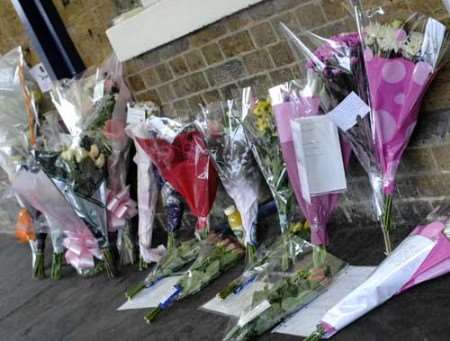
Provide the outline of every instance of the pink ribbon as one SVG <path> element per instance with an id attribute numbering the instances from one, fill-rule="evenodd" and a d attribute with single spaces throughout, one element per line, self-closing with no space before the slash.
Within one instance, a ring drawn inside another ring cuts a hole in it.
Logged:
<path id="1" fill-rule="evenodd" d="M 111 229 L 116 230 L 126 224 L 126 221 L 136 216 L 138 212 L 137 207 L 137 203 L 131 199 L 129 191 L 129 187 L 127 187 L 116 195 L 111 192 L 108 193 L 108 200 L 107 209 L 109 213 L 109 225 Z"/>
<path id="2" fill-rule="evenodd" d="M 65 254 L 65 258 L 68 263 L 78 270 L 82 270 L 92 268 L 96 265 L 95 264 L 94 257 L 101 259 L 102 257 L 98 245 L 97 241 L 92 235 L 89 230 L 82 229 L 76 232 L 66 232 L 67 237 L 65 239 L 63 243 L 67 250 Z"/>

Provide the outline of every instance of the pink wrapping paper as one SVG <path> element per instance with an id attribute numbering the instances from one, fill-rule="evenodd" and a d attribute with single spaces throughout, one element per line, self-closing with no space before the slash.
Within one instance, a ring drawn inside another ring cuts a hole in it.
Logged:
<path id="1" fill-rule="evenodd" d="M 311 205 L 303 199 L 295 150 L 292 135 L 290 124 L 291 120 L 302 117 L 314 116 L 319 114 L 320 101 L 320 97 L 301 97 L 301 98 L 278 104 L 273 106 L 283 157 L 286 163 L 289 179 L 295 194 L 298 203 L 311 227 L 311 242 L 315 245 L 327 245 L 329 242 L 326 228 L 329 218 L 337 206 L 339 195 L 334 193 L 311 198 Z M 346 143 L 342 143 L 344 162 L 347 166 L 351 152 L 350 148 Z"/>
<path id="2" fill-rule="evenodd" d="M 405 150 L 416 125 L 422 100 L 432 78 L 433 72 L 432 66 L 424 62 L 415 63 L 404 58 L 388 59 L 373 55 L 372 50 L 366 49 L 365 58 L 373 112 L 374 132 L 378 158 L 383 172 L 383 187 L 385 194 L 392 194 L 395 189 L 395 177 L 402 155 Z"/>

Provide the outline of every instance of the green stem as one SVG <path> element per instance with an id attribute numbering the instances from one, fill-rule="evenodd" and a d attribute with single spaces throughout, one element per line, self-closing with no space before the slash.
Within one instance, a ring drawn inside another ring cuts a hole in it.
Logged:
<path id="1" fill-rule="evenodd" d="M 36 279 L 44 279 L 45 277 L 44 255 L 44 253 L 42 252 L 36 252 L 35 258 L 35 262 L 33 265 L 33 278 Z"/>
<path id="2" fill-rule="evenodd" d="M 157 317 L 160 313 L 162 311 L 160 307 L 159 306 L 155 308 L 149 311 L 149 312 L 146 316 L 145 314 L 144 320 L 145 320 L 147 324 L 151 324 Z"/>
<path id="3" fill-rule="evenodd" d="M 320 325 L 315 332 L 308 337 L 303 340 L 306 341 L 321 341 L 324 336 L 325 336 L 325 332 L 323 328 Z"/>
<path id="4" fill-rule="evenodd" d="M 167 245 L 168 253 L 172 252 L 176 247 L 176 243 L 175 234 L 174 232 L 169 232 L 168 236 Z"/>
<path id="5" fill-rule="evenodd" d="M 115 262 L 112 250 L 108 247 L 102 249 L 104 264 L 106 272 L 107 275 L 110 279 L 115 277 L 118 275 L 118 271 Z"/>
<path id="6" fill-rule="evenodd" d="M 53 253 L 52 262 L 51 275 L 51 279 L 56 280 L 60 280 L 62 276 L 62 271 L 61 273 L 64 256 L 64 254 L 62 253 Z"/>
<path id="7" fill-rule="evenodd" d="M 140 271 L 144 271 L 148 269 L 149 265 L 143 258 L 144 257 L 140 257 L 139 259 L 138 270 Z"/>
<path id="8" fill-rule="evenodd" d="M 384 214 L 382 224 L 382 229 L 385 246 L 385 252 L 387 256 L 391 254 L 392 252 L 392 245 L 391 241 L 390 234 L 392 227 L 392 195 L 386 195 L 385 202 Z"/>
<path id="9" fill-rule="evenodd" d="M 234 291 L 240 284 L 240 282 L 238 278 L 227 285 L 228 286 L 218 293 L 218 297 L 223 300 L 224 300 L 231 295 Z"/>
<path id="10" fill-rule="evenodd" d="M 125 294 L 126 298 L 130 300 L 132 299 L 140 292 L 144 289 L 145 289 L 146 285 L 144 282 L 143 282 L 134 286 L 127 290 Z"/>
<path id="11" fill-rule="evenodd" d="M 247 244 L 246 251 L 246 255 L 247 261 L 249 265 L 253 265 L 256 261 L 256 246 L 249 244 Z"/>

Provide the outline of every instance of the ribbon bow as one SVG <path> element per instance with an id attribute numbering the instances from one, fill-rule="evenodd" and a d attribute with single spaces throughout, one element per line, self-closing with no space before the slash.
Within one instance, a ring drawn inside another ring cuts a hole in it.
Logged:
<path id="1" fill-rule="evenodd" d="M 95 266 L 94 257 L 102 260 L 102 256 L 98 247 L 97 241 L 92 235 L 89 230 L 83 229 L 76 232 L 66 232 L 67 236 L 63 243 L 67 250 L 65 254 L 66 261 L 78 270 L 83 270 L 92 268 Z"/>
<path id="2" fill-rule="evenodd" d="M 116 195 L 109 191 L 108 200 L 107 209 L 109 213 L 109 225 L 111 229 L 116 230 L 126 224 L 126 220 L 130 219 L 137 215 L 137 203 L 131 199 L 129 191 L 129 187 L 127 187 Z"/>

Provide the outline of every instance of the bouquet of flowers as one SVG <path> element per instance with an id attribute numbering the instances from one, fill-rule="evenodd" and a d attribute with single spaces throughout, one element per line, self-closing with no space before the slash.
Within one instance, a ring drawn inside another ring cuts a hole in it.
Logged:
<path id="1" fill-rule="evenodd" d="M 137 177 L 138 207 L 139 216 L 138 231 L 139 254 L 140 254 L 139 268 L 144 269 L 149 264 L 153 262 L 159 262 L 160 258 L 159 254 L 156 249 L 152 249 L 152 237 L 155 220 L 156 208 L 158 200 L 158 195 L 160 191 L 160 186 L 155 168 L 146 152 L 142 149 L 136 139 L 136 136 L 145 136 L 146 132 L 142 121 L 157 109 L 146 103 L 128 104 L 128 124 L 126 130 L 127 135 L 133 139 L 136 151 L 133 161 L 137 164 Z M 137 112 L 139 121 L 133 121 L 133 112 Z"/>
<path id="2" fill-rule="evenodd" d="M 95 259 L 101 259 L 102 255 L 98 246 L 97 240 L 82 220 L 77 214 L 61 192 L 48 176 L 38 167 L 30 167 L 19 170 L 13 182 L 13 187 L 20 197 L 27 201 L 33 207 L 43 214 L 47 220 L 56 228 L 59 228 L 60 234 L 65 234 L 64 245 L 67 250 L 65 255 L 66 261 L 81 273 L 88 271 L 92 271 L 95 265 Z"/>
<path id="3" fill-rule="evenodd" d="M 311 229 L 311 238 L 312 244 L 322 246 L 328 244 L 328 236 L 326 230 L 326 225 L 332 213 L 337 206 L 339 194 L 335 193 L 327 193 L 309 198 L 309 201 L 304 197 L 302 187 L 306 185 L 301 182 L 301 177 L 299 173 L 299 164 L 306 162 L 298 157 L 299 153 L 297 152 L 294 144 L 293 131 L 291 127 L 291 122 L 305 118 L 327 113 L 333 109 L 333 102 L 323 83 L 316 73 L 308 70 L 306 84 L 303 86 L 299 81 L 293 81 L 275 87 L 269 90 L 272 101 L 272 105 L 276 120 L 279 138 L 284 159 L 286 163 L 290 182 L 294 191 L 297 201 L 305 216 Z M 344 161 L 344 165 L 348 165 L 350 154 L 350 148 L 347 143 L 342 143 L 342 152 Z"/>
<path id="4" fill-rule="evenodd" d="M 364 58 L 367 81 L 368 97 L 371 109 L 372 130 L 377 159 L 382 177 L 382 188 L 385 198 L 385 213 L 384 228 L 387 240 L 388 254 L 391 249 L 389 234 L 392 227 L 391 217 L 392 205 L 392 197 L 395 191 L 395 176 L 402 156 L 407 146 L 418 120 L 422 100 L 432 80 L 442 65 L 443 57 L 448 50 L 449 36 L 446 26 L 434 19 L 420 14 L 414 13 L 404 21 L 398 20 L 386 23 L 380 11 L 365 15 L 359 1 L 354 0 L 364 53 Z"/>
<path id="5" fill-rule="evenodd" d="M 65 80 L 57 84 L 51 94 L 53 102 L 70 134 L 70 145 L 65 147 L 63 151 L 40 153 L 39 160 L 41 167 L 59 189 L 78 215 L 87 225 L 96 239 L 102 252 L 104 265 L 109 277 L 114 277 L 117 273 L 116 261 L 113 250 L 108 237 L 108 202 L 107 177 L 108 157 L 112 155 L 112 148 L 111 144 L 116 141 L 107 138 L 114 129 L 111 120 L 115 111 L 125 110 L 122 97 L 129 92 L 121 92 L 122 83 L 115 82 L 114 70 L 108 70 L 108 62 L 91 76 L 89 71 L 79 79 Z"/>
<path id="6" fill-rule="evenodd" d="M 424 225 L 419 225 L 376 269 L 367 280 L 344 298 L 327 312 L 317 330 L 318 331 L 307 340 L 318 340 L 324 337 L 330 337 L 370 311 L 388 300 L 395 295 L 400 294 L 410 288 L 421 283 L 446 274 L 450 272 L 450 208 L 445 206 L 437 209 L 429 215 Z"/>
<path id="7" fill-rule="evenodd" d="M 179 229 L 182 223 L 182 219 L 184 211 L 184 205 L 178 193 L 173 189 L 171 185 L 160 178 L 162 188 L 161 191 L 166 219 L 164 226 L 168 233 L 167 252 L 163 257 L 155 257 L 155 250 L 147 250 L 146 253 L 151 255 L 151 261 L 158 263 L 155 267 L 148 275 L 143 282 L 129 289 L 125 294 L 128 299 L 132 299 L 135 295 L 145 288 L 149 288 L 162 279 L 183 271 L 198 257 L 200 250 L 200 244 L 197 239 L 194 239 L 177 243 L 175 234 Z"/>
<path id="8" fill-rule="evenodd" d="M 215 198 L 217 187 L 217 174 L 206 147 L 201 134 L 190 125 L 186 125 L 168 118 L 152 116 L 147 120 L 143 137 L 137 136 L 135 139 L 140 146 L 149 156 L 163 178 L 184 198 L 192 212 L 198 219 L 196 228 L 198 236 L 206 237 L 208 230 L 208 215 Z"/>
<path id="9" fill-rule="evenodd" d="M 330 107 L 334 108 L 348 98 L 356 93 L 364 102 L 368 104 L 368 97 L 362 47 L 358 33 L 342 33 L 327 39 L 320 37 L 313 33 L 308 33 L 308 38 L 317 48 L 312 52 L 287 26 L 282 25 L 283 31 L 287 36 L 291 46 L 298 55 L 306 57 L 307 61 L 306 65 L 309 73 L 314 72 L 322 81 L 330 100 Z M 364 109 L 363 111 L 351 110 L 346 110 L 335 117 L 331 117 L 338 126 L 346 141 L 350 144 L 355 155 L 368 175 L 373 191 L 373 199 L 377 216 L 380 220 L 385 241 L 385 247 L 387 251 L 390 245 L 389 236 L 386 232 L 384 217 L 388 214 L 384 209 L 382 186 L 382 175 L 380 166 L 378 162 L 376 150 L 372 135 L 372 125 L 371 118 L 367 113 L 371 110 L 363 103 L 356 103 L 359 107 Z"/>
<path id="10" fill-rule="evenodd" d="M 233 320 L 232 326 L 226 334 L 223 340 L 250 340 L 270 330 L 292 314 L 306 305 L 320 295 L 322 291 L 326 289 L 337 272 L 344 266 L 344 262 L 329 254 L 325 254 L 325 258 L 318 262 L 313 253 L 313 246 L 292 234 L 287 241 L 277 242 L 271 250 L 266 261 L 261 263 L 260 268 L 254 281 L 263 283 L 262 289 L 253 293 L 251 305 L 244 310 L 237 321 Z M 288 245 L 291 260 L 289 269 L 283 269 L 283 264 L 286 251 Z"/>
<path id="11" fill-rule="evenodd" d="M 111 98 L 111 108 L 104 113 L 107 115 L 107 120 L 98 120 L 98 127 L 92 128 L 102 130 L 104 135 L 108 140 L 111 152 L 107 160 L 107 167 L 108 181 L 107 185 L 108 191 L 107 205 L 108 213 L 108 228 L 111 244 L 117 239 L 117 244 L 120 254 L 121 264 L 135 263 L 134 256 L 134 244 L 131 237 L 130 224 L 131 219 L 137 214 L 137 204 L 131 199 L 127 180 L 130 146 L 130 141 L 125 132 L 127 124 L 127 104 L 131 97 L 130 92 L 122 77 L 123 72 L 123 68 L 115 56 L 112 56 L 102 65 L 99 71 L 105 75 L 105 84 L 113 89 L 112 93 L 104 95 Z"/>
<path id="12" fill-rule="evenodd" d="M 242 112 L 233 100 L 228 102 L 211 104 L 203 109 L 196 122 L 199 129 L 203 134 L 209 152 L 213 159 L 221 181 L 228 194 L 234 201 L 238 212 L 242 220 L 242 224 L 235 224 L 237 228 L 242 227 L 244 231 L 233 230 L 236 236 L 246 247 L 250 262 L 254 257 L 254 253 L 256 249 L 256 221 L 258 210 L 258 200 L 260 192 L 260 180 L 257 166 L 252 154 L 251 148 L 246 137 L 240 116 Z"/>
<path id="13" fill-rule="evenodd" d="M 254 156 L 261 171 L 271 192 L 277 207 L 280 226 L 282 233 L 287 232 L 289 227 L 288 216 L 288 207 L 293 194 L 288 182 L 287 169 L 278 144 L 278 137 L 276 131 L 274 118 L 270 102 L 266 100 L 255 100 L 252 95 L 251 88 L 245 88 L 243 92 L 242 102 L 241 106 L 242 112 L 243 125 Z"/>
<path id="14" fill-rule="evenodd" d="M 2 123 L 0 130 L 0 165 L 7 174 L 11 183 L 13 183 L 19 169 L 24 166 L 34 163 L 34 152 L 38 147 L 39 132 L 37 128 L 39 117 L 38 103 L 41 97 L 38 87 L 32 79 L 25 64 L 21 48 L 16 48 L 0 58 L 0 66 L 1 74 L 5 76 L 0 80 L 0 115 Z M 29 242 L 33 256 L 33 278 L 45 278 L 44 261 L 45 241 L 50 228 L 52 238 L 53 248 L 52 277 L 56 278 L 60 275 L 56 271 L 64 249 L 62 243 L 61 235 L 57 233 L 51 224 L 23 198 L 17 195 L 17 200 L 22 208 L 17 218 L 17 227 L 16 234 L 21 242 Z"/>

